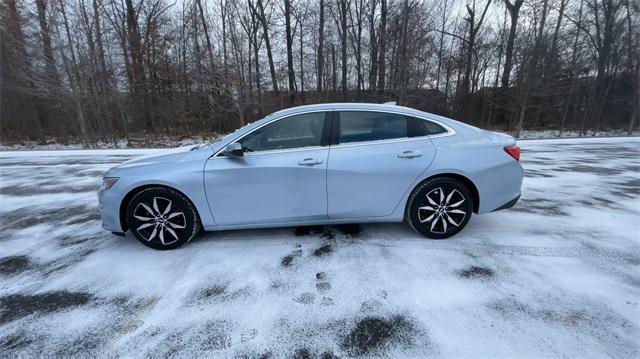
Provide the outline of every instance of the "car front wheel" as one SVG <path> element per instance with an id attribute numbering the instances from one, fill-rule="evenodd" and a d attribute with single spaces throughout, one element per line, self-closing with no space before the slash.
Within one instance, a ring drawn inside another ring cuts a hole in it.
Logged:
<path id="1" fill-rule="evenodd" d="M 131 231 L 140 242 L 152 248 L 164 250 L 177 248 L 187 243 L 200 232 L 201 226 L 197 212 L 192 203 L 182 194 L 174 190 L 163 187 L 152 187 L 143 190 L 135 195 L 127 206 L 126 218 L 128 226 Z"/>
<path id="2" fill-rule="evenodd" d="M 467 188 L 458 181 L 447 178 L 435 178 L 420 185 L 412 194 L 409 201 L 408 220 L 413 229 L 431 239 L 443 239 L 448 238 L 460 232 L 467 224 L 473 212 L 473 198 Z"/>

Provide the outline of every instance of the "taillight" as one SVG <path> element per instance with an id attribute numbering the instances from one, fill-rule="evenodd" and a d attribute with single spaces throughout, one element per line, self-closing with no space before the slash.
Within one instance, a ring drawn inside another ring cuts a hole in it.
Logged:
<path id="1" fill-rule="evenodd" d="M 506 146 L 508 147 L 504 147 L 504 151 L 514 158 L 515 160 L 519 161 L 520 157 L 520 147 L 516 146 Z"/>

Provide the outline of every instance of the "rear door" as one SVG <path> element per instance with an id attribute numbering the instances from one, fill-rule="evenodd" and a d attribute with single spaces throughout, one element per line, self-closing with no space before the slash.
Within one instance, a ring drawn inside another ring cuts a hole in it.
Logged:
<path id="1" fill-rule="evenodd" d="M 330 219 L 343 219 L 387 216 L 392 213 L 409 187 L 429 166 L 435 155 L 435 149 L 428 136 L 424 120 L 393 113 L 368 111 L 335 111 L 334 115 L 333 128 L 333 139 L 335 144 L 330 147 L 327 174 L 328 215 Z"/>

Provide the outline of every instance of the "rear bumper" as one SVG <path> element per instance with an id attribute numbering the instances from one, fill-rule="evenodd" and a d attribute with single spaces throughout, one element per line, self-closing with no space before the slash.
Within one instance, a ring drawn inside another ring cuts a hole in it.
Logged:
<path id="1" fill-rule="evenodd" d="M 520 196 L 523 178 L 523 169 L 519 163 L 509 157 L 509 160 L 498 166 L 488 169 L 486 174 L 478 179 L 476 183 L 480 197 L 479 214 L 491 212 L 500 209 L 504 209 L 506 205 L 511 203 L 515 204 Z"/>
<path id="2" fill-rule="evenodd" d="M 495 209 L 494 211 L 504 210 L 505 209 L 512 208 L 517 203 L 521 196 L 520 194 L 515 198 L 513 199 L 501 206 Z"/>

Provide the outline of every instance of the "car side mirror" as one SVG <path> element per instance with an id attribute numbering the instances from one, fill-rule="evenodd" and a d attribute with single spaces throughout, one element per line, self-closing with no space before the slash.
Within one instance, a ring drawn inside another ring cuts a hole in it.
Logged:
<path id="1" fill-rule="evenodd" d="M 223 155 L 228 156 L 238 157 L 243 155 L 245 151 L 240 143 L 231 143 L 224 148 L 222 152 Z"/>

